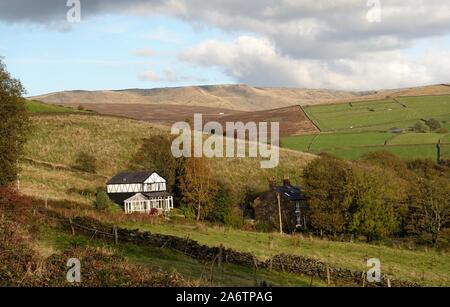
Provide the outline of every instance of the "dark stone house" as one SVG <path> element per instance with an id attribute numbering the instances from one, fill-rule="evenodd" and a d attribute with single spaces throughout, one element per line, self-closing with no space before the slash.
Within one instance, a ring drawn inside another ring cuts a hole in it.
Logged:
<path id="1" fill-rule="evenodd" d="M 306 219 L 307 207 L 304 194 L 299 186 L 291 186 L 290 179 L 285 179 L 282 186 L 277 186 L 275 181 L 273 178 L 269 184 L 269 190 L 255 199 L 253 205 L 255 213 L 255 221 L 258 223 L 263 223 L 270 229 L 275 229 L 279 230 L 280 226 L 279 218 L 280 214 L 278 203 L 278 196 L 280 200 L 282 227 L 284 232 L 292 232 L 305 229 L 307 221 Z"/>

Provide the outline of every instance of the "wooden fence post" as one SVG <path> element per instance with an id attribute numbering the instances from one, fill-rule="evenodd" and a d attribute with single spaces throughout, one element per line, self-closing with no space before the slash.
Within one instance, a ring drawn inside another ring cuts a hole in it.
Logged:
<path id="1" fill-rule="evenodd" d="M 117 226 L 113 226 L 114 241 L 117 246 L 118 243 L 118 235 Z"/>
<path id="2" fill-rule="evenodd" d="M 223 244 L 220 244 L 219 250 L 218 263 L 218 267 L 221 268 L 222 268 L 223 251 Z"/>
<path id="3" fill-rule="evenodd" d="M 329 286 L 331 282 L 330 271 L 330 269 L 328 265 L 327 265 L 326 269 L 327 277 L 327 285 Z"/>
<path id="4" fill-rule="evenodd" d="M 75 230 L 73 226 L 73 223 L 71 218 L 69 218 L 70 228 L 71 226 L 72 235 L 75 236 Z"/>

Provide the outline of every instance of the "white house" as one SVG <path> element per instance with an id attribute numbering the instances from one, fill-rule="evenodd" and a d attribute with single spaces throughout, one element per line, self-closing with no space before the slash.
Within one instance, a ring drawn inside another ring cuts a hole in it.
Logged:
<path id="1" fill-rule="evenodd" d="M 167 192 L 166 180 L 157 173 L 152 171 L 143 171 L 141 172 L 126 172 L 118 174 L 111 179 L 107 184 L 107 192 L 111 200 L 120 205 L 123 206 L 126 214 L 130 214 L 136 212 L 145 213 L 149 213 L 156 210 L 160 213 L 166 213 L 173 209 L 173 195 Z"/>

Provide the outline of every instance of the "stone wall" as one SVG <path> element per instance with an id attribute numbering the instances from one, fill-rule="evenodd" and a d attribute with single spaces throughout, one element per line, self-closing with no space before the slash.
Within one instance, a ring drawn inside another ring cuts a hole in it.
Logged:
<path id="1" fill-rule="evenodd" d="M 318 278 L 325 281 L 329 278 L 332 283 L 334 282 L 360 286 L 388 286 L 388 282 L 393 287 L 419 287 L 420 285 L 415 283 L 382 276 L 382 282 L 377 284 L 364 282 L 365 277 L 363 272 L 358 272 L 342 268 L 334 267 L 315 259 L 302 256 L 281 254 L 275 256 L 265 261 L 261 261 L 253 254 L 222 247 L 212 247 L 200 244 L 192 239 L 166 235 L 156 234 L 134 230 L 119 228 L 109 224 L 102 223 L 92 218 L 86 217 L 79 217 L 69 218 L 53 211 L 47 211 L 47 216 L 51 217 L 59 222 L 64 229 L 75 234 L 79 233 L 115 242 L 129 242 L 139 245 L 160 247 L 173 249 L 182 252 L 191 257 L 203 261 L 214 261 L 218 263 L 226 263 L 305 275 Z"/>

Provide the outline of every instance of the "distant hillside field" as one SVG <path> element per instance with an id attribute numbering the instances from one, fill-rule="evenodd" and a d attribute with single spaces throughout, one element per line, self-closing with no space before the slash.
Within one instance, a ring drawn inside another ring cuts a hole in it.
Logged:
<path id="1" fill-rule="evenodd" d="M 64 199 L 90 204 L 94 201 L 92 193 L 97 187 L 104 186 L 107 180 L 118 172 L 129 168 L 129 163 L 142 144 L 142 140 L 156 134 L 163 134 L 168 133 L 167 128 L 160 126 L 139 121 L 95 115 L 71 114 L 49 114 L 32 117 L 33 129 L 25 149 L 25 158 L 22 163 L 22 170 L 20 174 L 21 191 L 28 195 L 34 196 L 39 198 Z M 267 179 L 274 175 L 280 180 L 286 175 L 290 175 L 294 182 L 299 179 L 302 167 L 312 160 L 315 156 L 294 151 L 281 149 L 280 166 L 274 169 L 260 169 L 260 159 L 252 158 L 211 159 L 211 162 L 215 175 L 231 185 L 235 189 L 235 193 L 245 193 L 247 188 L 262 191 L 267 188 Z M 77 171 L 72 168 L 76 163 L 76 159 L 80 153 L 89 153 L 97 158 L 97 174 L 90 174 Z"/>
<path id="2" fill-rule="evenodd" d="M 450 122 L 450 95 L 442 96 L 402 97 L 378 101 L 358 102 L 339 104 L 312 106 L 303 107 L 313 121 L 318 125 L 322 132 L 333 131 L 386 131 L 390 128 L 408 128 L 421 119 L 426 119 L 435 118 L 444 121 Z"/>
<path id="3" fill-rule="evenodd" d="M 352 92 L 329 90 L 274 88 L 258 88 L 245 85 L 218 85 L 214 86 L 207 86 L 149 89 L 135 89 L 111 91 L 70 91 L 53 93 L 37 96 L 32 98 L 48 103 L 73 105 L 84 104 L 138 104 L 161 105 L 177 105 L 193 107 L 204 107 L 242 111 L 255 111 L 281 108 L 296 105 L 303 105 L 332 102 L 338 99 L 350 99 L 361 96 L 361 94 Z"/>
<path id="4" fill-rule="evenodd" d="M 436 143 L 441 142 L 441 158 L 446 159 L 450 158 L 450 140 L 448 132 L 450 125 L 450 96 L 402 97 L 387 100 L 313 106 L 303 107 L 311 120 L 324 132 L 319 135 L 293 136 L 282 139 L 283 147 L 313 153 L 328 152 L 347 159 L 357 159 L 363 154 L 374 151 L 387 150 L 407 159 L 420 158 L 426 158 L 437 159 Z M 409 131 L 415 123 L 426 120 L 433 118 L 439 121 L 443 129 L 440 133 L 433 132 L 427 133 L 413 133 Z M 399 128 L 404 129 L 405 133 L 395 134 L 387 131 L 392 128 Z"/>
<path id="5" fill-rule="evenodd" d="M 78 108 L 74 108 L 67 106 L 62 106 L 44 103 L 39 101 L 33 100 L 26 100 L 25 104 L 28 111 L 28 112 L 33 113 L 65 113 L 80 112 L 84 112 L 81 110 L 76 109 Z"/>
<path id="6" fill-rule="evenodd" d="M 48 103 L 77 106 L 81 104 L 113 105 L 122 104 L 169 105 L 192 107 L 201 107 L 241 111 L 257 111 L 274 109 L 297 105 L 312 105 L 334 103 L 345 103 L 351 101 L 372 100 L 381 100 L 392 98 L 410 96 L 439 95 L 450 95 L 450 85 L 435 85 L 411 88 L 373 91 L 358 92 L 318 89 L 272 88 L 253 87 L 246 85 L 239 84 L 237 85 L 219 85 L 146 89 L 134 89 L 107 91 L 68 91 L 45 94 L 31 98 Z"/>

